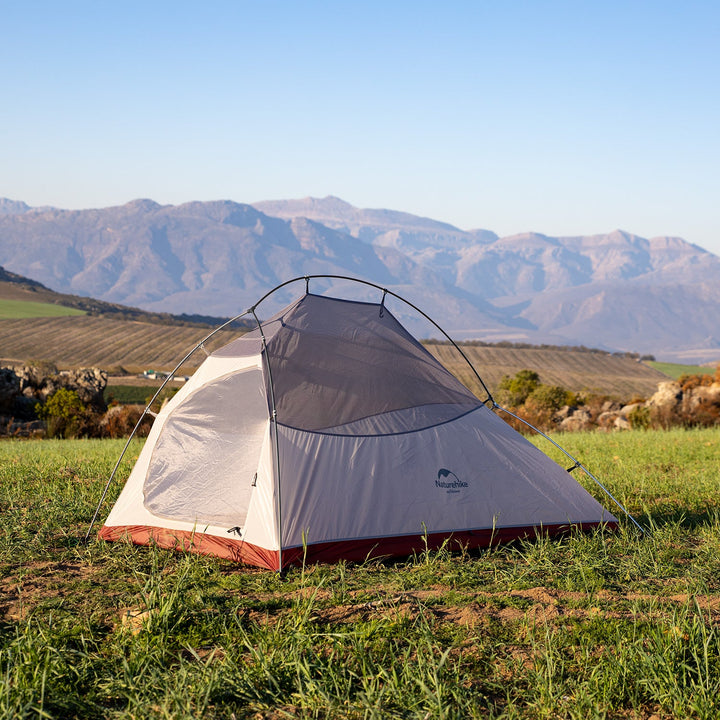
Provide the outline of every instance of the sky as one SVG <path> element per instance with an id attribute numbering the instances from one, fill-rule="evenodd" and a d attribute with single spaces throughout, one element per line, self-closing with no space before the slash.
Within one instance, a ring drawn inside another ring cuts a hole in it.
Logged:
<path id="1" fill-rule="evenodd" d="M 463 229 L 486 228 L 503 236 L 532 230 L 551 235 L 595 235 L 619 228 L 644 237 L 676 235 L 720 255 L 720 4 L 714 0 L 567 2 L 517 0 L 336 2 L 258 0 L 145 2 L 0 0 L 0 197 L 65 208 L 107 207 L 145 196 L 163 204 L 227 198 L 239 202 L 336 195 L 356 206 L 400 210 L 444 221 Z"/>

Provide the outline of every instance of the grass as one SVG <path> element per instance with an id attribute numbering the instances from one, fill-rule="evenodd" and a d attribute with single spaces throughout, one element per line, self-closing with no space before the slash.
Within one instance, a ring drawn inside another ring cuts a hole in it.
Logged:
<path id="1" fill-rule="evenodd" d="M 274 573 L 240 567 L 221 560 L 121 544 L 81 543 L 87 522 L 123 441 L 7 441 L 0 444 L 0 563 L 0 717 L 13 718 L 551 718 L 715 718 L 720 710 L 720 430 L 565 435 L 558 439 L 608 486 L 651 531 L 642 537 L 625 521 L 617 533 L 575 534 L 561 540 L 544 539 L 473 553 L 427 552 L 397 563 L 336 564 L 292 569 L 284 580 Z M 142 444 L 134 442 L 120 475 L 125 478 Z"/>
<path id="2" fill-rule="evenodd" d="M 716 369 L 715 366 L 704 366 L 680 364 L 655 361 L 648 361 L 646 364 L 663 373 L 673 379 L 677 380 L 683 375 L 713 375 Z"/>
<path id="3" fill-rule="evenodd" d="M 5 299 L 0 299 L 0 319 L 50 318 L 85 315 L 85 311 L 60 305 L 19 300 Z"/>
<path id="4" fill-rule="evenodd" d="M 159 386 L 143 385 L 119 385 L 108 385 L 104 391 L 104 398 L 107 403 L 114 402 L 121 404 L 136 404 L 145 405 L 153 397 Z M 158 399 L 160 403 L 166 398 L 172 397 L 179 390 L 179 385 L 175 383 L 169 386 L 166 386 Z"/>

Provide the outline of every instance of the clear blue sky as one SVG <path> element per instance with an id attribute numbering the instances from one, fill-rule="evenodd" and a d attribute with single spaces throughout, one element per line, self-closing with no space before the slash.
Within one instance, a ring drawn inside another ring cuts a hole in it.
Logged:
<path id="1" fill-rule="evenodd" d="M 0 0 L 0 55 L 3 88 L 0 103 L 0 197 L 70 208 L 103 207 L 145 196 L 172 205 L 191 200 L 230 199 L 240 202 L 333 194 L 361 207 L 385 207 L 437 218 L 465 229 L 483 227 L 504 235 L 531 230 L 552 234 L 595 234 L 621 228 L 644 236 L 677 235 L 720 254 L 720 4 L 714 0 L 567 2 L 477 0 L 473 2 L 375 1 L 136 2 Z"/>

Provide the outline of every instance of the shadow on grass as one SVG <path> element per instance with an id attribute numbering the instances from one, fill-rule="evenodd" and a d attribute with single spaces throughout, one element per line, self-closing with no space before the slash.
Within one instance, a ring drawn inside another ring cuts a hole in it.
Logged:
<path id="1" fill-rule="evenodd" d="M 636 515 L 635 519 L 645 528 L 651 530 L 670 524 L 693 530 L 703 526 L 716 525 L 720 524 L 720 506 L 710 506 L 703 510 L 697 510 L 691 511 L 680 506 L 665 508 L 657 512 L 646 512 L 640 515 Z"/>

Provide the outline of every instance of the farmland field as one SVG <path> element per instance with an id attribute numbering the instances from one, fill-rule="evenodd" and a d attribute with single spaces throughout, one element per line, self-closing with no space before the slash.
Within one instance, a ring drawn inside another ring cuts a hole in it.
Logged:
<path id="1" fill-rule="evenodd" d="M 199 327 L 164 325 L 87 316 L 83 317 L 45 318 L 22 320 L 0 320 L 0 348 L 4 359 L 17 362 L 29 359 L 50 361 L 61 367 L 74 367 L 91 366 L 108 367 L 122 365 L 133 371 L 149 368 L 170 369 L 210 331 Z M 235 332 L 223 331 L 207 345 L 210 351 L 238 336 Z M 188 364 L 188 368 L 197 367 L 205 356 L 200 350 Z"/>
<path id="2" fill-rule="evenodd" d="M 562 386 L 576 392 L 587 391 L 627 398 L 633 395 L 650 396 L 655 392 L 658 383 L 669 378 L 664 374 L 632 359 L 603 354 L 532 348 L 519 349 L 465 345 L 461 348 L 492 392 L 505 374 L 512 376 L 524 369 L 531 369 L 539 373 L 542 383 Z M 428 349 L 467 386 L 481 396 L 479 384 L 468 365 L 451 345 L 427 344 Z"/>
<path id="3" fill-rule="evenodd" d="M 0 319 L 48 318 L 58 317 L 77 316 L 85 315 L 84 311 L 55 304 L 36 302 L 29 302 L 21 300 L 3 299 L 0 298 Z"/>
<path id="4" fill-rule="evenodd" d="M 10 718 L 421 718 L 716 718 L 720 708 L 720 429 L 711 430 L 564 435 L 555 437 L 590 468 L 648 529 L 642 536 L 625 520 L 617 533 L 601 531 L 552 541 L 544 539 L 473 553 L 439 550 L 394 563 L 339 564 L 292 569 L 285 578 L 215 559 L 122 544 L 82 543 L 87 523 L 123 441 L 7 441 L 0 443 L 0 614 L 0 716 Z M 135 440 L 119 473 L 124 479 L 142 444 Z M 112 489 L 103 516 L 122 485 L 120 480 Z M 578 477 L 599 499 L 599 490 Z"/>
<path id="5" fill-rule="evenodd" d="M 97 366 L 107 368 L 121 365 L 133 373 L 147 368 L 169 370 L 210 330 L 191 326 L 178 326 L 88 316 L 15 320 L 0 320 L 0 361 L 20 363 L 31 359 L 49 361 L 61 367 Z M 519 349 L 465 345 L 463 349 L 491 390 L 495 389 L 503 376 L 527 368 L 537 371 L 544 383 L 561 385 L 576 392 L 585 391 L 628 398 L 634 395 L 649 396 L 655 391 L 658 383 L 668 377 L 657 370 L 629 359 L 600 353 L 585 353 L 545 349 Z M 426 347 L 475 392 L 482 396 L 481 387 L 466 363 L 452 346 L 428 342 Z M 211 351 L 237 337 L 237 331 L 221 331 L 206 348 Z M 190 374 L 206 356 L 199 350 L 181 370 L 181 374 Z"/>
<path id="6" fill-rule="evenodd" d="M 703 366 L 679 364 L 654 361 L 649 361 L 648 365 L 676 380 L 683 375 L 702 375 L 706 374 L 711 375 L 715 373 L 715 366 Z"/>
<path id="7" fill-rule="evenodd" d="M 120 404 L 133 404 L 146 405 L 160 387 L 159 383 L 152 385 L 134 385 L 114 384 L 106 386 L 104 393 L 104 400 L 109 404 L 114 402 Z M 176 385 L 171 385 L 166 387 L 157 399 L 159 403 L 175 394 L 180 387 Z"/>

